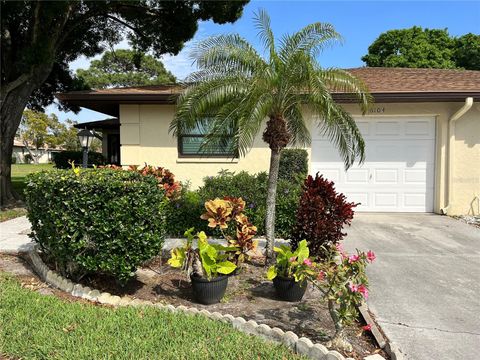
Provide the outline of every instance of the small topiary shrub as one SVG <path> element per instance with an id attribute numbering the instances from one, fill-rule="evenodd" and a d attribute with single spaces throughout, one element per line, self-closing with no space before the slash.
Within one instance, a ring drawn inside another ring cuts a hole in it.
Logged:
<path id="1" fill-rule="evenodd" d="M 284 149 L 281 153 L 280 163 L 279 168 L 279 179 L 291 181 L 295 181 L 299 177 L 303 179 L 307 176 L 308 172 L 308 154 L 306 150 L 302 149 Z"/>
<path id="2" fill-rule="evenodd" d="M 350 225 L 354 214 L 353 208 L 359 204 L 347 202 L 345 195 L 335 192 L 334 183 L 325 179 L 317 173 L 316 177 L 308 176 L 304 183 L 296 216 L 296 223 L 290 243 L 295 250 L 301 240 L 306 239 L 308 242 L 311 254 L 320 259 L 324 259 L 326 255 L 325 251 L 338 243 L 346 234 L 342 232 L 344 225 Z"/>
<path id="3" fill-rule="evenodd" d="M 29 219 L 32 225 L 32 239 L 40 245 L 43 251 L 64 275 L 77 278 L 89 273 L 100 273 L 114 276 L 120 283 L 124 283 L 133 276 L 137 266 L 159 254 L 163 245 L 165 232 L 165 191 L 159 187 L 156 179 L 152 176 L 144 176 L 137 172 L 106 169 L 91 169 L 81 170 L 77 168 L 73 170 L 55 170 L 30 174 L 27 178 L 27 184 L 25 192 Z"/>
<path id="4" fill-rule="evenodd" d="M 83 152 L 79 151 L 60 151 L 52 154 L 52 159 L 54 164 L 56 168 L 61 169 L 67 169 L 71 168 L 71 162 L 78 166 L 82 164 L 83 158 Z M 104 156 L 100 153 L 94 152 L 88 152 L 88 165 L 94 165 L 99 166 L 105 164 L 105 160 Z"/>

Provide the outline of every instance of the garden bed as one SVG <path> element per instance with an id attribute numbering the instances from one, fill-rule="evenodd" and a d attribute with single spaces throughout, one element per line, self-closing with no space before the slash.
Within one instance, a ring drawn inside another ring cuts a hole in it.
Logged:
<path id="1" fill-rule="evenodd" d="M 138 269 L 136 278 L 131 280 L 123 287 L 119 286 L 112 278 L 98 275 L 92 276 L 87 276 L 80 280 L 81 284 L 113 295 L 124 296 L 173 305 L 195 306 L 199 309 L 207 309 L 212 312 L 217 311 L 224 314 L 228 313 L 234 316 L 241 316 L 248 320 L 252 320 L 288 331 L 293 331 L 299 336 L 309 337 L 313 342 L 326 343 L 334 332 L 334 327 L 325 302 L 321 298 L 320 294 L 313 287 L 309 287 L 303 301 L 296 303 L 290 303 L 277 300 L 272 283 L 265 278 L 265 269 L 261 263 L 261 259 L 254 259 L 251 263 L 245 264 L 243 269 L 239 275 L 230 276 L 226 294 L 220 303 L 208 306 L 195 303 L 189 282 L 181 271 L 167 266 L 165 258 L 158 257 Z M 357 323 L 346 328 L 346 335 L 354 350 L 349 353 L 343 352 L 345 356 L 360 359 L 367 355 L 378 353 L 388 359 L 386 354 L 375 345 L 373 337 L 368 333 L 363 332 L 361 323 Z"/>

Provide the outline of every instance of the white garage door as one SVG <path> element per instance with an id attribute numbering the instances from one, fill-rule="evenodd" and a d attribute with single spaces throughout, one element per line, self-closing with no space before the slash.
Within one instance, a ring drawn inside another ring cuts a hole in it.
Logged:
<path id="1" fill-rule="evenodd" d="M 366 158 L 362 166 L 354 165 L 346 172 L 337 151 L 329 141 L 319 135 L 312 137 L 312 175 L 318 172 L 328 179 L 334 181 L 336 189 L 346 195 L 349 201 L 361 203 L 356 209 L 357 211 L 406 212 L 433 212 L 435 133 L 435 117 L 360 117 L 356 119 L 359 128 L 363 135 L 366 145 Z"/>

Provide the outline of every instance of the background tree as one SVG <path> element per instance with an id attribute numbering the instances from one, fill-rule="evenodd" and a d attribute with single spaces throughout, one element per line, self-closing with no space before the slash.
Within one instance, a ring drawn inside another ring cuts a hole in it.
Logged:
<path id="1" fill-rule="evenodd" d="M 368 54 L 361 58 L 368 66 L 375 67 L 399 67 L 422 68 L 456 68 L 455 62 L 452 59 L 452 50 L 453 40 L 449 35 L 446 29 L 441 30 L 431 29 L 423 29 L 420 27 L 415 26 L 409 29 L 391 30 L 381 34 L 368 48 Z"/>
<path id="2" fill-rule="evenodd" d="M 330 24 L 316 23 L 307 26 L 295 34 L 283 36 L 279 42 L 275 41 L 268 15 L 262 11 L 254 18 L 267 55 L 265 59 L 244 39 L 237 34 L 212 37 L 198 44 L 192 55 L 199 69 L 187 79 L 188 89 L 179 97 L 176 115 L 169 128 L 176 135 L 199 127 L 208 130 L 202 148 L 230 146 L 233 153 L 245 154 L 252 146 L 255 138 L 266 122 L 263 138 L 271 150 L 267 197 L 266 230 L 267 245 L 266 250 L 267 261 L 273 257 L 276 192 L 281 150 L 290 145 L 307 146 L 311 140 L 309 128 L 303 116 L 304 110 L 312 114 L 322 132 L 326 134 L 338 149 L 348 169 L 358 157 L 363 162 L 364 154 L 364 141 L 352 116 L 333 100 L 330 91 L 340 91 L 352 94 L 352 99 L 357 100 L 365 114 L 369 101 L 369 96 L 364 84 L 349 73 L 339 69 L 323 69 L 315 58 L 324 47 L 338 41 L 341 37 Z"/>
<path id="3" fill-rule="evenodd" d="M 480 35 L 469 34 L 456 38 L 449 35 L 447 29 L 423 29 L 417 26 L 407 29 L 391 30 L 381 34 L 368 48 L 368 54 L 361 58 L 369 67 L 395 67 L 418 68 L 441 68 L 445 69 L 458 68 L 462 68 L 474 70 L 479 70 L 480 40 Z"/>
<path id="4" fill-rule="evenodd" d="M 56 148 L 61 144 L 62 140 L 61 134 L 63 126 L 59 121 L 55 114 L 49 116 L 41 112 L 30 110 L 25 110 L 23 113 L 20 125 L 17 132 L 17 135 L 32 158 L 35 164 L 38 164 L 38 161 L 42 154 L 39 149 Z"/>
<path id="5" fill-rule="evenodd" d="M 114 1 L 110 0 L 98 1 L 71 0 L 59 1 L 12 1 L 0 0 L 1 30 L 0 140 L 0 205 L 15 199 L 16 195 L 11 187 L 11 159 L 13 147 L 13 141 L 25 107 L 38 110 L 51 103 L 56 92 L 83 89 L 87 85 L 69 72 L 68 64 L 80 56 L 91 57 L 104 51 L 106 47 L 118 43 L 126 37 L 134 49 L 145 52 L 151 49 L 156 56 L 166 53 L 177 54 L 185 42 L 193 37 L 197 29 L 199 20 L 212 20 L 217 23 L 233 22 L 240 17 L 246 0 L 234 1 L 164 1 L 156 0 Z M 70 110 L 79 111 L 74 107 L 69 107 Z M 60 107 L 67 108 L 66 104 Z"/>
<path id="6" fill-rule="evenodd" d="M 455 39 L 455 45 L 453 51 L 453 58 L 457 66 L 463 68 L 471 70 L 480 70 L 480 35 L 476 35 L 471 33 L 469 33 Z"/>
<path id="7" fill-rule="evenodd" d="M 78 133 L 79 129 L 75 127 L 78 122 L 68 119 L 64 123 L 60 123 L 60 130 L 58 134 L 58 142 L 64 150 L 73 151 L 80 151 L 82 150 L 80 142 L 78 137 Z M 102 148 L 102 142 L 99 138 L 94 138 L 89 148 L 89 151 L 96 152 L 101 152 Z"/>
<path id="8" fill-rule="evenodd" d="M 149 85 L 168 84 L 175 83 L 176 79 L 173 74 L 166 70 L 162 62 L 147 54 L 133 50 L 124 49 L 120 50 L 108 51 L 103 54 L 101 59 L 92 61 L 88 69 L 77 69 L 77 76 L 85 81 L 88 86 L 92 88 L 101 88 Z"/>

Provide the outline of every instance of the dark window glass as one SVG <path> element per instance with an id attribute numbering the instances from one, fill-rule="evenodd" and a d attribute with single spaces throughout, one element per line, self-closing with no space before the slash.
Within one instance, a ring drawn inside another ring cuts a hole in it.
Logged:
<path id="1" fill-rule="evenodd" d="M 202 147 L 205 139 L 205 135 L 208 131 L 205 125 L 199 125 L 195 128 L 179 136 L 179 154 L 185 156 L 199 156 L 222 157 L 228 157 L 237 156 L 237 152 L 232 150 L 232 137 L 225 137 L 220 141 L 214 143 L 216 144 Z"/>

